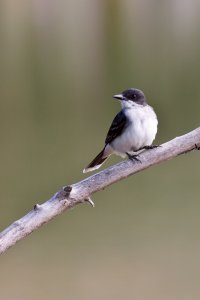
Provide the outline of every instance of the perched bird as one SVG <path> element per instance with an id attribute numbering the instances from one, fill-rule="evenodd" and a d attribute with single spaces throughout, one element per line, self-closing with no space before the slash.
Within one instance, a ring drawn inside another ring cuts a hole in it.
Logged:
<path id="1" fill-rule="evenodd" d="M 120 156 L 124 158 L 126 155 L 132 160 L 140 161 L 138 158 L 137 152 L 144 149 L 151 149 L 157 147 L 156 145 L 152 145 L 156 135 L 158 122 L 157 117 L 152 107 L 148 105 L 147 100 L 144 94 L 141 90 L 133 88 L 129 88 L 120 94 L 112 96 L 117 99 L 121 102 L 122 109 L 115 117 L 110 127 L 106 137 L 105 144 L 103 149 L 94 159 L 83 171 L 83 173 L 89 172 L 99 168 L 111 154 L 115 154 Z"/>

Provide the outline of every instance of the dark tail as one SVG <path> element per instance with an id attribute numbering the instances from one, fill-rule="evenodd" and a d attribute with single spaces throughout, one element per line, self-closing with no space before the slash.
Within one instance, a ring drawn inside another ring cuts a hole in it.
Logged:
<path id="1" fill-rule="evenodd" d="M 104 155 L 104 151 L 105 147 L 93 160 L 83 171 L 83 173 L 86 173 L 94 170 L 99 168 L 104 162 L 104 161 L 109 157 Z"/>

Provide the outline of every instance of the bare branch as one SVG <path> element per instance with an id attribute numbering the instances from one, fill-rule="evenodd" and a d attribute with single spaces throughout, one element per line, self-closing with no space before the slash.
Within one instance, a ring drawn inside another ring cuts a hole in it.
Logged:
<path id="1" fill-rule="evenodd" d="M 0 233 L 0 255 L 4 252 L 18 241 L 24 238 L 38 228 L 66 210 L 80 203 L 87 202 L 93 206 L 94 204 L 90 197 L 93 194 L 116 182 L 156 164 L 173 158 L 181 154 L 189 152 L 195 149 L 200 150 L 200 126 L 198 128 L 186 134 L 161 145 L 161 147 L 146 151 L 139 156 L 142 163 L 129 160 L 123 161 L 100 172 L 81 181 L 70 186 L 66 186 L 59 191 L 49 200 L 40 205 L 36 204 L 33 209 L 26 215 L 12 224 Z"/>

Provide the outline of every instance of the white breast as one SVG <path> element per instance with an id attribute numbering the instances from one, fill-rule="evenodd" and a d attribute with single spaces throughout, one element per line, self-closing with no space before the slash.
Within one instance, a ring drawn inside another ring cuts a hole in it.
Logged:
<path id="1" fill-rule="evenodd" d="M 138 105 L 137 104 L 131 108 L 125 109 L 124 108 L 124 112 L 129 121 L 129 123 L 127 127 L 122 134 L 122 135 L 117 138 L 111 143 L 111 147 L 112 147 L 115 153 L 121 155 L 127 152 L 136 151 L 144 146 L 151 145 L 156 136 L 157 130 L 157 125 L 158 123 L 156 115 L 152 107 L 148 105 L 144 106 Z"/>

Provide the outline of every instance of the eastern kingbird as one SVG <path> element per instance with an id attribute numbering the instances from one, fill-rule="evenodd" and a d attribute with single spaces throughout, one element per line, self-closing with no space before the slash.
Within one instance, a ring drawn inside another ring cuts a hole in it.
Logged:
<path id="1" fill-rule="evenodd" d="M 147 100 L 143 92 L 139 89 L 130 88 L 120 94 L 112 96 L 117 99 L 121 102 L 122 109 L 115 117 L 110 127 L 106 137 L 105 144 L 103 149 L 94 159 L 83 171 L 83 173 L 89 172 L 99 168 L 111 154 L 115 154 L 120 156 L 124 158 L 127 155 L 131 160 L 141 161 L 136 157 L 139 155 L 134 154 L 141 150 L 146 149 L 151 149 L 158 146 L 152 144 L 157 132 L 157 128 L 158 122 L 157 117 L 152 107 L 148 105 Z"/>

